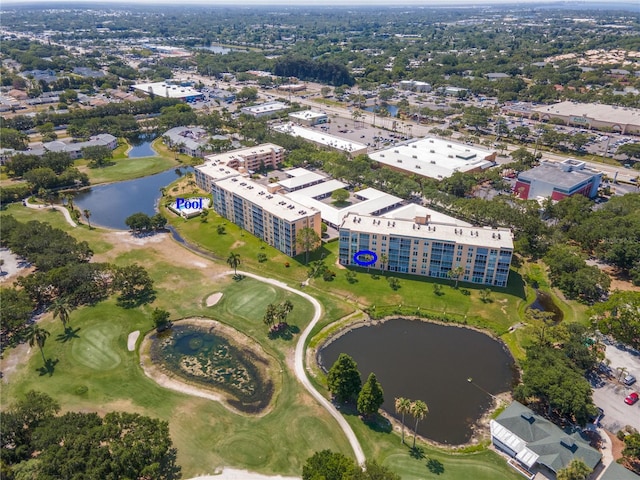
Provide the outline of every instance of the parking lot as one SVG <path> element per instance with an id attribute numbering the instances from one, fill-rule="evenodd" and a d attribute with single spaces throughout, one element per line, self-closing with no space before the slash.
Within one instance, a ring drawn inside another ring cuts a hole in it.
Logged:
<path id="1" fill-rule="evenodd" d="M 624 398 L 631 392 L 639 390 L 638 382 L 628 388 L 616 380 L 617 374 L 622 372 L 618 368 L 626 368 L 626 374 L 631 374 L 640 379 L 640 354 L 615 344 L 606 344 L 606 357 L 611 362 L 612 378 L 608 378 L 604 375 L 600 375 L 597 382 L 592 381 L 594 403 L 605 411 L 600 423 L 603 427 L 613 433 L 628 425 L 640 430 L 640 402 L 631 406 L 624 403 Z"/>

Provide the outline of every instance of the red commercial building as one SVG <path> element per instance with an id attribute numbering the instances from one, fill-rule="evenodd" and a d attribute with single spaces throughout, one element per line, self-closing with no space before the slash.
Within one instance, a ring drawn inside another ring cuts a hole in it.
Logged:
<path id="1" fill-rule="evenodd" d="M 602 173 L 587 167 L 585 163 L 572 159 L 568 159 L 562 162 L 544 162 L 530 170 L 521 172 L 518 176 L 514 191 L 517 196 L 522 199 L 550 198 L 557 201 L 568 196 L 579 194 L 592 198 L 596 197 L 602 178 Z"/>

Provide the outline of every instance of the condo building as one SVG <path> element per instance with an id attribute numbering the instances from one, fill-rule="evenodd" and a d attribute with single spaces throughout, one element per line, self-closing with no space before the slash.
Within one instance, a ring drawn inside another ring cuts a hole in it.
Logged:
<path id="1" fill-rule="evenodd" d="M 321 218 L 320 211 L 305 206 L 278 194 L 270 193 L 268 189 L 244 177 L 238 176 L 232 176 L 212 183 L 213 207 L 216 212 L 270 245 L 290 256 L 294 256 L 298 254 L 296 246 L 296 235 L 302 228 L 311 228 L 321 237 Z"/>
<path id="2" fill-rule="evenodd" d="M 513 238 L 510 230 L 462 226 L 432 222 L 429 216 L 417 217 L 412 220 L 396 219 L 349 213 L 344 219 L 339 231 L 339 259 L 341 264 L 347 266 L 357 266 L 361 255 L 373 252 L 378 258 L 370 268 L 430 277 L 448 278 L 451 271 L 459 266 L 464 268 L 459 280 L 475 283 L 502 287 L 506 287 L 513 251 Z"/>

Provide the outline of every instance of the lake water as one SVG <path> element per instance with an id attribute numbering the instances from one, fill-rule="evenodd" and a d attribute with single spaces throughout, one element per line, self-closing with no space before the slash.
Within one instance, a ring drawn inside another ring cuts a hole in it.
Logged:
<path id="1" fill-rule="evenodd" d="M 91 224 L 109 228 L 127 230 L 128 228 L 125 223 L 126 218 L 135 213 L 142 212 L 150 216 L 156 214 L 156 205 L 161 196 L 160 189 L 168 185 L 192 169 L 183 167 L 178 175 L 174 169 L 150 176 L 132 180 L 96 186 L 78 193 L 74 199 L 74 204 L 81 210 L 87 209 L 91 211 Z"/>
<path id="2" fill-rule="evenodd" d="M 403 319 L 394 319 L 375 326 L 358 328 L 346 333 L 322 349 L 319 354 L 319 363 L 328 370 L 341 353 L 346 353 L 355 359 L 364 382 L 371 372 L 375 373 L 384 390 L 385 401 L 382 408 L 391 415 L 399 419 L 394 407 L 394 398 L 401 397 L 426 401 L 430 414 L 418 425 L 419 434 L 441 443 L 456 445 L 468 442 L 471 438 L 474 425 L 493 403 L 491 395 L 510 390 L 515 379 L 514 364 L 511 356 L 503 345 L 489 336 L 471 329 Z M 410 416 L 405 416 L 405 423 L 411 426 L 415 423 Z"/>
<path id="3" fill-rule="evenodd" d="M 188 383 L 194 383 L 216 388 L 228 394 L 228 403 L 241 411 L 248 413 L 259 413 L 270 403 L 274 389 L 272 381 L 261 374 L 260 369 L 264 369 L 268 362 L 248 348 L 240 347 L 219 334 L 214 334 L 214 328 L 184 324 L 174 325 L 169 331 L 151 334 L 150 357 L 154 364 L 161 365 Z"/>
<path id="4" fill-rule="evenodd" d="M 399 109 L 397 106 L 393 105 L 387 105 L 386 107 L 380 106 L 378 106 L 376 111 L 378 111 L 382 109 L 386 109 L 389 113 L 391 117 L 397 117 Z M 365 107 L 364 110 L 371 112 L 373 112 L 375 107 L 373 106 L 368 106 L 370 107 Z"/>
<path id="5" fill-rule="evenodd" d="M 157 156 L 157 152 L 152 148 L 151 143 L 152 145 L 152 140 L 148 140 L 138 144 L 134 144 L 132 141 L 132 147 L 128 154 L 128 158 L 140 158 L 144 157 Z"/>
<path id="6" fill-rule="evenodd" d="M 545 312 L 549 312 L 553 313 L 553 321 L 558 322 L 563 321 L 563 313 L 561 309 L 555 304 L 552 297 L 547 293 L 536 289 L 536 298 L 534 302 L 528 306 L 529 308 Z"/>
<path id="7" fill-rule="evenodd" d="M 197 47 L 201 49 L 210 51 L 217 54 L 221 54 L 224 55 L 229 53 L 232 51 L 241 51 L 240 49 L 230 48 L 224 47 L 220 45 L 217 45 L 213 44 L 208 47 Z"/>

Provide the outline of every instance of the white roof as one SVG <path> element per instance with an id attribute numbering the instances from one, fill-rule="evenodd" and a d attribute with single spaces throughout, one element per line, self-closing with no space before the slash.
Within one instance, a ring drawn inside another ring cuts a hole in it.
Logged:
<path id="1" fill-rule="evenodd" d="M 367 147 L 366 145 L 356 142 L 352 142 L 339 137 L 334 136 L 321 131 L 306 128 L 290 123 L 289 123 L 273 127 L 275 130 L 292 135 L 301 137 L 307 140 L 323 145 L 347 152 L 355 152 L 366 151 Z"/>
<path id="2" fill-rule="evenodd" d="M 418 225 L 412 220 L 390 220 L 379 217 L 349 213 L 344 219 L 341 227 L 349 229 L 352 224 L 357 225 L 354 230 L 365 233 L 395 235 L 409 237 L 422 237 L 437 241 L 452 242 L 479 247 L 513 249 L 513 242 L 511 230 L 505 229 L 498 229 L 475 227 L 460 227 L 453 225 L 430 222 L 426 225 Z"/>
<path id="3" fill-rule="evenodd" d="M 494 165 L 491 160 L 485 159 L 493 154 L 489 150 L 458 143 L 452 141 L 426 137 L 426 138 L 412 141 L 399 145 L 392 146 L 369 155 L 371 159 L 383 164 L 410 172 L 417 175 L 440 179 L 449 177 L 457 171 L 464 172 L 480 168 L 484 169 Z"/>
<path id="4" fill-rule="evenodd" d="M 249 156 L 266 154 L 272 151 L 279 152 L 284 150 L 283 147 L 270 143 L 266 143 L 255 146 L 238 149 L 218 154 L 205 156 L 205 161 L 216 161 L 227 164 L 230 160 L 239 160 Z"/>
<path id="5" fill-rule="evenodd" d="M 338 180 L 333 179 L 328 181 L 324 182 L 302 189 L 301 189 L 296 192 L 311 198 L 312 198 L 324 195 L 331 193 L 336 190 L 342 189 L 347 187 L 348 185 Z"/>
<path id="6" fill-rule="evenodd" d="M 184 86 L 169 84 L 165 82 L 155 82 L 153 83 L 145 83 L 133 85 L 133 88 L 148 93 L 152 93 L 155 95 L 167 98 L 182 98 L 203 95 L 198 91 L 189 86 Z"/>
<path id="7" fill-rule="evenodd" d="M 263 186 L 243 177 L 232 177 L 217 181 L 216 185 L 234 194 L 259 206 L 264 210 L 278 217 L 290 222 L 293 222 L 306 217 L 311 217 L 317 212 L 314 208 L 304 205 L 282 195 L 275 193 L 271 193 Z"/>
<path id="8" fill-rule="evenodd" d="M 316 182 L 325 178 L 325 177 L 314 172 L 309 171 L 302 175 L 298 175 L 279 181 L 278 184 L 288 190 L 298 188 Z"/>
<path id="9" fill-rule="evenodd" d="M 640 125 L 640 109 L 591 103 L 580 103 L 568 101 L 552 104 L 554 105 L 536 107 L 531 110 L 543 114 L 547 113 L 565 116 L 571 116 L 589 118 L 598 121 L 608 122 L 618 124 L 623 124 Z"/>
<path id="10" fill-rule="evenodd" d="M 435 223 L 470 227 L 473 225 L 463 221 L 428 208 L 412 203 L 383 214 L 382 217 L 387 218 L 407 220 L 413 220 L 417 217 L 430 217 L 431 221 Z"/>
<path id="11" fill-rule="evenodd" d="M 286 194 L 286 196 L 300 203 L 316 209 L 320 211 L 322 219 L 334 225 L 340 225 L 346 215 L 352 212 L 356 212 L 360 214 L 370 214 L 378 211 L 401 203 L 402 199 L 371 188 L 354 193 L 366 199 L 361 202 L 339 209 L 330 204 L 324 203 L 308 196 L 305 192 L 305 189 Z"/>
<path id="12" fill-rule="evenodd" d="M 276 101 L 268 102 L 261 104 L 242 108 L 241 111 L 250 113 L 251 114 L 265 114 L 275 112 L 286 109 L 290 108 L 288 104 Z"/>
<path id="13" fill-rule="evenodd" d="M 316 112 L 309 110 L 300 111 L 289 113 L 289 117 L 306 120 L 327 117 L 326 113 Z"/>
<path id="14" fill-rule="evenodd" d="M 506 428 L 494 420 L 490 420 L 490 424 L 491 436 L 516 453 L 516 458 L 530 469 L 534 465 L 539 457 L 537 454 L 528 449 L 525 441 L 521 439 Z"/>
<path id="15" fill-rule="evenodd" d="M 196 166 L 195 169 L 202 172 L 204 174 L 209 177 L 214 181 L 220 180 L 226 178 L 241 175 L 238 171 L 232 168 L 227 166 L 225 162 L 218 160 L 212 159 L 214 160 L 207 160 L 204 164 Z"/>

